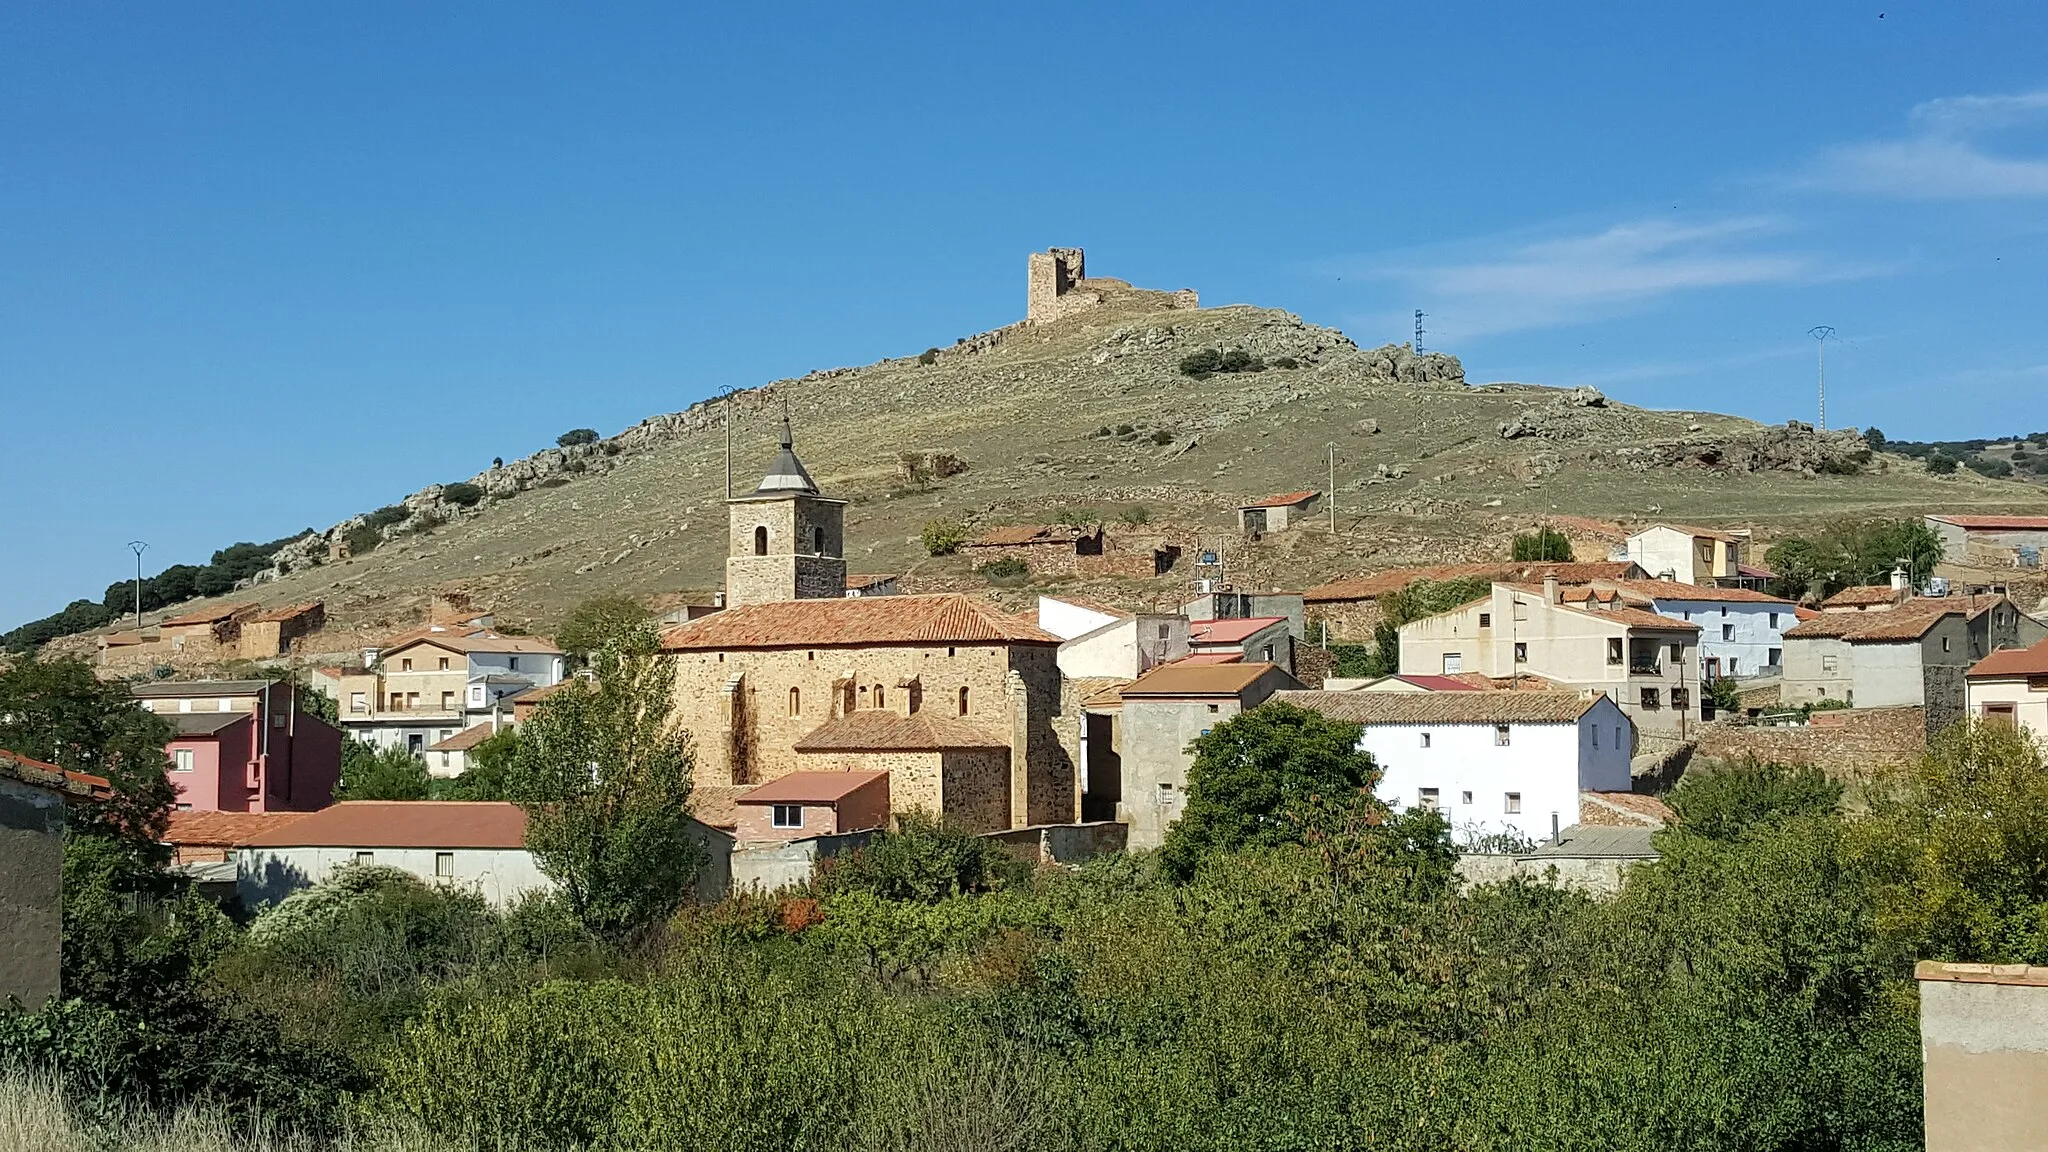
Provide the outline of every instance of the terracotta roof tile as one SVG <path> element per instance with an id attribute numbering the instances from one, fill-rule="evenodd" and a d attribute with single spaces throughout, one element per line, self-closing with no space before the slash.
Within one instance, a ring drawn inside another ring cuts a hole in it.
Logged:
<path id="1" fill-rule="evenodd" d="M 525 846 L 526 813 L 516 804 L 501 802 L 424 800 L 420 801 L 345 801 L 307 815 L 291 824 L 254 835 L 245 844 L 250 847 L 331 847 L 354 848 L 519 849 Z"/>
<path id="2" fill-rule="evenodd" d="M 112 795 L 111 782 L 105 778 L 69 770 L 0 748 L 0 775 L 15 780 L 72 796 L 104 800 Z"/>
<path id="3" fill-rule="evenodd" d="M 1902 598 L 1898 591 L 1887 585 L 1848 586 L 1819 603 L 1822 609 L 1853 607 L 1864 607 L 1894 604 Z"/>
<path id="4" fill-rule="evenodd" d="M 1784 632 L 1786 639 L 1834 638 L 1852 642 L 1891 642 L 1920 639 L 1943 618 L 1952 615 L 1971 617 L 1988 609 L 1995 600 L 1986 600 L 1983 608 L 1972 614 L 1966 601 L 1937 598 L 1913 598 L 1884 611 L 1824 612 Z"/>
<path id="5" fill-rule="evenodd" d="M 1269 496 L 1239 506 L 1245 509 L 1260 508 L 1287 507 L 1299 504 L 1319 496 L 1321 492 L 1314 490 L 1305 490 Z"/>
<path id="6" fill-rule="evenodd" d="M 286 622 L 316 612 L 324 612 L 324 602 L 315 601 L 282 606 L 261 612 L 249 618 L 253 622 Z"/>
<path id="7" fill-rule="evenodd" d="M 1184 659 L 1155 667 L 1121 689 L 1119 694 L 1124 699 L 1152 696 L 1185 696 L 1238 695 L 1268 673 L 1277 670 L 1271 663 L 1192 663 Z"/>
<path id="8" fill-rule="evenodd" d="M 467 751 L 488 740 L 496 734 L 492 724 L 487 721 L 472 726 L 456 734 L 427 747 L 425 751 Z"/>
<path id="9" fill-rule="evenodd" d="M 1982 531 L 2048 531 L 2048 516 L 2000 515 L 1947 515 L 1928 518 L 1969 530 Z"/>
<path id="10" fill-rule="evenodd" d="M 1697 624 L 1661 615 L 1652 611 L 1620 604 L 1610 607 L 1590 607 L 1582 596 L 1579 602 L 1568 600 L 1559 606 L 1597 618 L 1616 622 L 1628 627 L 1646 630 L 1697 632 L 1701 629 Z M 1505 585 L 1525 594 L 1541 597 L 1544 591 L 1541 586 L 1518 584 Z M 1584 594 L 1585 588 L 1560 590 L 1568 596 L 1573 590 Z"/>
<path id="11" fill-rule="evenodd" d="M 1581 792 L 1581 797 L 1594 812 L 1582 813 L 1582 823 L 1611 825 L 1622 824 L 1636 824 L 1649 827 L 1660 827 L 1675 821 L 1677 815 L 1668 805 L 1656 797 L 1630 792 L 1618 792 L 1585 790 Z"/>
<path id="12" fill-rule="evenodd" d="M 1397 674 L 1394 678 L 1428 691 L 1463 691 L 1492 690 L 1492 681 L 1481 674 L 1460 674 L 1443 675 L 1417 674 Z M 1475 683 L 1467 677 L 1475 678 L 1481 682 Z"/>
<path id="13" fill-rule="evenodd" d="M 221 605 L 197 610 L 172 618 L 162 620 L 159 626 L 183 626 L 218 623 L 238 614 L 256 611 L 259 605 L 245 602 Z"/>
<path id="14" fill-rule="evenodd" d="M 251 837 L 288 826 L 307 817 L 311 813 L 293 812 L 227 812 L 177 811 L 172 813 L 163 843 L 180 846 L 221 847 L 237 847 L 247 843 Z"/>
<path id="15" fill-rule="evenodd" d="M 662 637 L 662 648 L 667 651 L 909 644 L 1005 643 L 1058 645 L 1060 638 L 964 595 L 955 594 L 798 600 L 736 606 L 669 629 Z"/>
<path id="16" fill-rule="evenodd" d="M 928 711 L 906 716 L 880 708 L 855 712 L 827 721 L 798 740 L 794 746 L 797 752 L 851 751 L 933 751 L 976 748 L 1008 748 L 1008 743 L 962 720 L 938 716 Z"/>
<path id="17" fill-rule="evenodd" d="M 1593 586 L 1605 588 L 1610 587 L 1637 594 L 1653 599 L 1740 603 L 1768 603 L 1781 605 L 1790 610 L 1791 601 L 1760 591 L 1749 589 L 1687 584 L 1675 581 L 1653 580 L 1596 580 Z"/>
<path id="18" fill-rule="evenodd" d="M 884 770 L 859 770 L 855 771 L 803 771 L 791 773 L 749 790 L 737 798 L 737 804 L 805 803 L 814 804 L 836 803 L 852 793 L 889 778 L 889 772 Z"/>
<path id="19" fill-rule="evenodd" d="M 1317 711 L 1334 719 L 1367 724 L 1550 723 L 1574 722 L 1605 697 L 1566 692 L 1494 691 L 1428 692 L 1284 691 L 1271 696 L 1271 700 Z"/>
<path id="20" fill-rule="evenodd" d="M 1563 584 L 1579 584 L 1599 579 L 1615 580 L 1642 577 L 1643 571 L 1632 561 L 1607 562 L 1503 562 L 1400 568 L 1363 576 L 1336 580 L 1311 589 L 1303 595 L 1306 602 L 1336 602 L 1372 599 L 1398 591 L 1416 580 L 1443 580 L 1476 577 L 1492 580 L 1539 581 L 1553 575 Z"/>
<path id="21" fill-rule="evenodd" d="M 1981 660 L 1968 671 L 1970 678 L 1986 678 L 2048 675 L 2048 639 L 2026 649 L 2003 649 L 1992 653 Z"/>

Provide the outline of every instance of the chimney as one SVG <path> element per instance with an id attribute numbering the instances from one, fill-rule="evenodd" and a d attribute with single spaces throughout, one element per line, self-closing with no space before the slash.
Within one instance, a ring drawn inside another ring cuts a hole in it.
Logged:
<path id="1" fill-rule="evenodd" d="M 722 590 L 713 591 L 712 598 L 712 608 L 722 610 L 726 605 L 726 592 Z"/>
<path id="2" fill-rule="evenodd" d="M 1896 598 L 1903 599 L 1910 591 L 1910 583 L 1908 571 L 1902 564 L 1894 568 L 1890 575 L 1890 585 Z"/>
<path id="3" fill-rule="evenodd" d="M 1676 575 L 1675 570 L 1669 569 L 1665 569 L 1658 574 L 1657 579 L 1664 582 L 1676 582 Z"/>
<path id="4" fill-rule="evenodd" d="M 1543 587 L 1544 597 L 1547 603 L 1552 604 L 1561 603 L 1561 596 L 1557 576 L 1553 573 L 1544 576 Z"/>
<path id="5" fill-rule="evenodd" d="M 1551 814 L 1551 844 L 1554 846 L 1561 844 L 1561 834 L 1559 816 L 1554 810 Z"/>

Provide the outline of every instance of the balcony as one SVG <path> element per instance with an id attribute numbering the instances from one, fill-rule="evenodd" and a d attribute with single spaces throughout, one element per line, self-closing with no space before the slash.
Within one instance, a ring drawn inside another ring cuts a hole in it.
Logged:
<path id="1" fill-rule="evenodd" d="M 1662 676 L 1662 671 L 1661 663 L 1655 659 L 1645 660 L 1630 660 L 1628 667 L 1629 676 Z"/>

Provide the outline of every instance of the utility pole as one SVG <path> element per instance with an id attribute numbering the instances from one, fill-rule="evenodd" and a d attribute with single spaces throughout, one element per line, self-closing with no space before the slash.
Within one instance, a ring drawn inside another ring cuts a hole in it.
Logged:
<path id="1" fill-rule="evenodd" d="M 1329 530 L 1334 539 L 1337 531 L 1334 471 L 1335 456 L 1334 449 L 1334 440 L 1329 445 L 1329 462 L 1327 498 L 1328 504 Z"/>
<path id="2" fill-rule="evenodd" d="M 1826 430 L 1824 355 L 1826 341 L 1835 334 L 1835 329 L 1830 326 L 1822 325 L 1811 328 L 1807 334 L 1817 339 L 1817 372 L 1819 407 L 1817 428 L 1820 432 Z"/>
<path id="3" fill-rule="evenodd" d="M 1424 321 L 1425 313 L 1419 309 L 1414 312 L 1415 326 L 1415 331 L 1412 349 L 1414 355 L 1418 357 L 1423 353 Z"/>
<path id="4" fill-rule="evenodd" d="M 150 545 L 144 541 L 136 540 L 128 543 L 128 547 L 134 552 L 136 559 L 136 576 L 134 588 L 134 598 L 136 625 L 138 632 L 142 626 L 142 614 L 140 588 L 142 577 L 142 556 Z"/>
<path id="5" fill-rule="evenodd" d="M 731 393 L 721 403 L 724 425 L 724 449 L 725 495 L 729 502 L 732 498 L 732 459 L 730 415 L 731 409 Z"/>

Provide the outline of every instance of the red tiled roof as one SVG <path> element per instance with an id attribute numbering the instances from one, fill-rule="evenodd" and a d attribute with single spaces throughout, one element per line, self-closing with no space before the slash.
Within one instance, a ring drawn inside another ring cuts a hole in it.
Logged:
<path id="1" fill-rule="evenodd" d="M 997 527 L 981 534 L 962 545 L 968 547 L 990 547 L 1061 543 L 1069 544 L 1086 534 L 1082 529 L 1066 525 L 1021 525 Z"/>
<path id="2" fill-rule="evenodd" d="M 518 805 L 501 801 L 344 801 L 307 815 L 291 824 L 250 837 L 245 846 L 254 847 L 428 848 L 441 849 L 523 849 L 527 815 Z"/>
<path id="3" fill-rule="evenodd" d="M 1274 694 L 1272 700 L 1317 711 L 1334 719 L 1367 724 L 1535 723 L 1573 722 L 1605 698 L 1597 693 L 1502 691 L 1438 692 L 1286 691 Z"/>
<path id="4" fill-rule="evenodd" d="M 218 623 L 240 613 L 255 610 L 259 605 L 246 603 L 219 605 L 210 608 L 200 609 L 172 618 L 162 620 L 159 626 L 181 626 Z"/>
<path id="5" fill-rule="evenodd" d="M 1154 696 L 1237 696 L 1277 666 L 1269 663 L 1252 663 L 1204 664 L 1183 660 L 1157 666 L 1118 691 L 1122 698 Z"/>
<path id="6" fill-rule="evenodd" d="M 388 655 L 423 642 L 458 652 L 560 654 L 560 650 L 549 641 L 538 637 L 509 636 L 481 626 L 429 624 L 391 638 L 380 648 L 383 654 Z"/>
<path id="7" fill-rule="evenodd" d="M 2048 531 L 2048 516 L 2002 515 L 1947 515 L 1928 517 L 1934 520 L 1950 524 L 1968 531 Z"/>
<path id="8" fill-rule="evenodd" d="M 1294 506 L 1319 496 L 1321 492 L 1314 490 L 1306 490 L 1270 496 L 1239 506 L 1244 509 Z"/>
<path id="9" fill-rule="evenodd" d="M 1421 674 L 1399 674 L 1395 678 L 1429 691 L 1465 691 L 1490 690 L 1493 686 L 1491 680 L 1479 674 L 1466 674 L 1437 675 Z M 1479 678 L 1484 683 L 1476 684 L 1466 679 L 1467 675 Z"/>
<path id="10" fill-rule="evenodd" d="M 293 812 L 253 812 L 176 811 L 171 814 L 168 829 L 162 842 L 176 846 L 217 847 L 237 847 L 247 843 L 254 836 L 280 829 L 307 817 L 311 813 Z"/>
<path id="11" fill-rule="evenodd" d="M 2027 648 L 1998 650 L 1987 656 L 1969 669 L 1968 676 L 1972 678 L 1991 678 L 2048 675 L 2048 639 Z"/>
<path id="12" fill-rule="evenodd" d="M 1903 597 L 1887 584 L 1846 587 L 1819 603 L 1822 609 L 1853 607 L 1862 607 L 1892 604 Z"/>
<path id="13" fill-rule="evenodd" d="M 1253 617 L 1195 621 L 1190 623 L 1190 644 L 1204 644 L 1241 643 L 1259 632 L 1276 624 L 1286 624 L 1286 617 Z"/>
<path id="14" fill-rule="evenodd" d="M 1601 619 L 1609 619 L 1633 629 L 1698 632 L 1700 625 L 1660 615 L 1652 611 L 1627 606 L 1609 599 L 1603 601 L 1615 604 L 1610 607 L 1592 607 L 1587 603 L 1591 598 L 1590 589 L 1583 587 L 1562 589 L 1560 594 L 1566 597 L 1566 602 L 1558 606 Z M 1542 586 L 1509 584 L 1507 586 L 1526 595 L 1543 596 Z M 1573 602 L 1573 593 L 1577 594 L 1577 602 Z M 1461 611 L 1467 605 L 1450 611 Z"/>
<path id="15" fill-rule="evenodd" d="M 1884 611 L 1840 612 L 1823 612 L 1785 632 L 1786 639 L 1833 638 L 1854 642 L 1887 642 L 1919 639 L 1944 618 L 1951 615 L 1971 617 L 1988 609 L 1995 600 L 1986 600 L 1985 606 L 1974 613 L 1968 610 L 1967 601 L 1938 598 L 1913 598 Z"/>
<path id="16" fill-rule="evenodd" d="M 663 634 L 660 646 L 668 651 L 908 644 L 1001 643 L 1058 645 L 1060 638 L 964 595 L 953 593 L 932 595 L 818 599 L 740 605 L 673 627 Z"/>
<path id="17" fill-rule="evenodd" d="M 828 720 L 798 740 L 793 748 L 800 752 L 845 751 L 936 751 L 975 748 L 1008 748 L 1008 743 L 962 720 L 938 716 L 927 710 L 908 716 L 882 709 L 869 709 Z"/>
<path id="18" fill-rule="evenodd" d="M 64 769 L 56 765 L 37 760 L 0 748 L 0 776 L 81 798 L 104 799 L 112 795 L 111 782 L 105 778 Z"/>
<path id="19" fill-rule="evenodd" d="M 472 726 L 456 734 L 427 747 L 426 751 L 450 752 L 455 751 L 467 751 L 490 739 L 496 733 L 491 723 L 487 721 Z"/>
<path id="20" fill-rule="evenodd" d="M 1659 580 L 1620 581 L 1599 580 L 1594 582 L 1595 587 L 1614 588 L 1635 593 L 1653 599 L 1740 603 L 1768 603 L 1790 607 L 1792 602 L 1783 598 L 1752 589 L 1732 588 Z"/>
<path id="21" fill-rule="evenodd" d="M 1393 569 L 1369 575 L 1336 580 L 1311 589 L 1303 595 L 1306 602 L 1336 602 L 1372 599 L 1398 591 L 1417 579 L 1436 581 L 1474 577 L 1496 580 L 1540 580 L 1553 575 L 1563 584 L 1577 584 L 1599 579 L 1625 579 L 1643 576 L 1642 569 L 1632 561 L 1605 562 L 1504 562 L 1416 567 Z"/>
<path id="22" fill-rule="evenodd" d="M 1768 579 L 1774 579 L 1777 574 L 1768 568 L 1749 564 L 1736 564 L 1738 574 L 1745 577 Z"/>
<path id="23" fill-rule="evenodd" d="M 1588 820 L 1583 822 L 1611 824 L 1623 821 L 1655 827 L 1668 824 L 1676 820 L 1676 813 L 1664 802 L 1656 797 L 1637 793 L 1585 790 L 1580 795 L 1595 806 L 1618 810 L 1613 814 L 1618 818 L 1611 820 Z"/>
<path id="24" fill-rule="evenodd" d="M 1195 652 L 1168 663 L 1189 664 L 1226 664 L 1241 663 L 1244 659 L 1242 651 L 1230 650 L 1231 651 Z"/>
<path id="25" fill-rule="evenodd" d="M 845 588 L 857 590 L 898 579 L 897 574 L 848 574 L 845 578 Z"/>
<path id="26" fill-rule="evenodd" d="M 737 804 L 824 804 L 835 803 L 863 788 L 888 779 L 890 772 L 883 770 L 860 770 L 856 771 L 802 771 L 791 773 L 747 791 L 735 799 Z"/>

